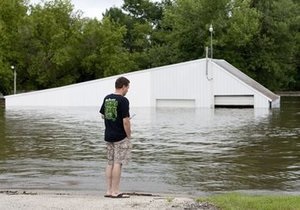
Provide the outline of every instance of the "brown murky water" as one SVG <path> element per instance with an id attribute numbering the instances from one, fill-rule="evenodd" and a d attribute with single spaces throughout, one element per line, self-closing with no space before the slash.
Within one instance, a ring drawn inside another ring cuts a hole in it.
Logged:
<path id="1" fill-rule="evenodd" d="M 300 193 L 300 97 L 282 97 L 281 108 L 272 110 L 266 109 L 158 109 L 138 108 L 130 110 L 137 115 L 132 119 L 134 148 L 131 163 L 123 169 L 122 191 L 141 191 L 146 192 L 194 194 L 193 195 L 223 191 L 269 192 L 281 192 Z M 6 109 L 0 108 L 0 189 L 7 189 L 19 188 L 26 189 L 73 190 L 94 191 L 104 191 L 105 183 L 103 173 L 106 163 L 103 136 L 104 125 L 98 113 L 98 106 L 87 108 L 20 108 Z"/>

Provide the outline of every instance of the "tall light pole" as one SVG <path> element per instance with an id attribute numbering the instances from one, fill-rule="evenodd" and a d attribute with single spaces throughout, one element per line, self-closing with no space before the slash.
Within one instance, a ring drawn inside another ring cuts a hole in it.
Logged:
<path id="1" fill-rule="evenodd" d="M 211 47 L 210 45 L 211 51 L 211 60 L 213 57 L 213 48 L 212 39 L 213 35 L 212 37 L 213 32 L 213 28 L 212 24 L 210 24 L 209 31 L 211 35 L 211 44 L 210 42 Z"/>
<path id="2" fill-rule="evenodd" d="M 14 94 L 16 94 L 16 83 L 17 75 L 16 71 L 15 66 L 12 65 L 11 68 L 13 70 L 14 74 Z"/>

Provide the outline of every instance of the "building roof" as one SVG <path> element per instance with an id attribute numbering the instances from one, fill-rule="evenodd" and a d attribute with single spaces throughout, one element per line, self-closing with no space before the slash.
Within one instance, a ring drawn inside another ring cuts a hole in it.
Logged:
<path id="1" fill-rule="evenodd" d="M 224 60 L 213 59 L 212 61 L 219 66 L 230 73 L 256 90 L 263 94 L 267 97 L 273 101 L 274 101 L 280 98 L 281 97 L 275 94 L 259 83 L 255 81 L 255 80 L 248 76 L 238 69 L 229 63 Z"/>

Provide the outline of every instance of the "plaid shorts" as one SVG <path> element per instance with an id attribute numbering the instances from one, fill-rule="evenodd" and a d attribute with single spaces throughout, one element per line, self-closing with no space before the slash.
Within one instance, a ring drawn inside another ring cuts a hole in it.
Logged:
<path id="1" fill-rule="evenodd" d="M 108 142 L 106 143 L 107 147 L 107 154 L 108 164 L 111 165 L 114 163 L 125 164 L 127 164 L 129 161 L 131 154 L 132 146 L 131 141 L 127 138 L 117 142 L 112 142 L 114 143 Z"/>

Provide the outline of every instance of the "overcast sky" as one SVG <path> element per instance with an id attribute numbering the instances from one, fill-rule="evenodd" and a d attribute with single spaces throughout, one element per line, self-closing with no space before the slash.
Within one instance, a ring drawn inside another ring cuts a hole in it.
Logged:
<path id="1" fill-rule="evenodd" d="M 106 9 L 110 9 L 109 8 L 114 6 L 119 7 L 121 7 L 123 3 L 123 0 L 71 0 L 71 1 L 75 8 L 75 10 L 81 10 L 83 13 L 83 17 L 88 17 L 93 18 L 95 17 L 99 19 L 102 19 L 102 13 L 104 13 Z M 31 3 L 38 3 L 42 2 L 42 0 L 30 0 Z"/>

